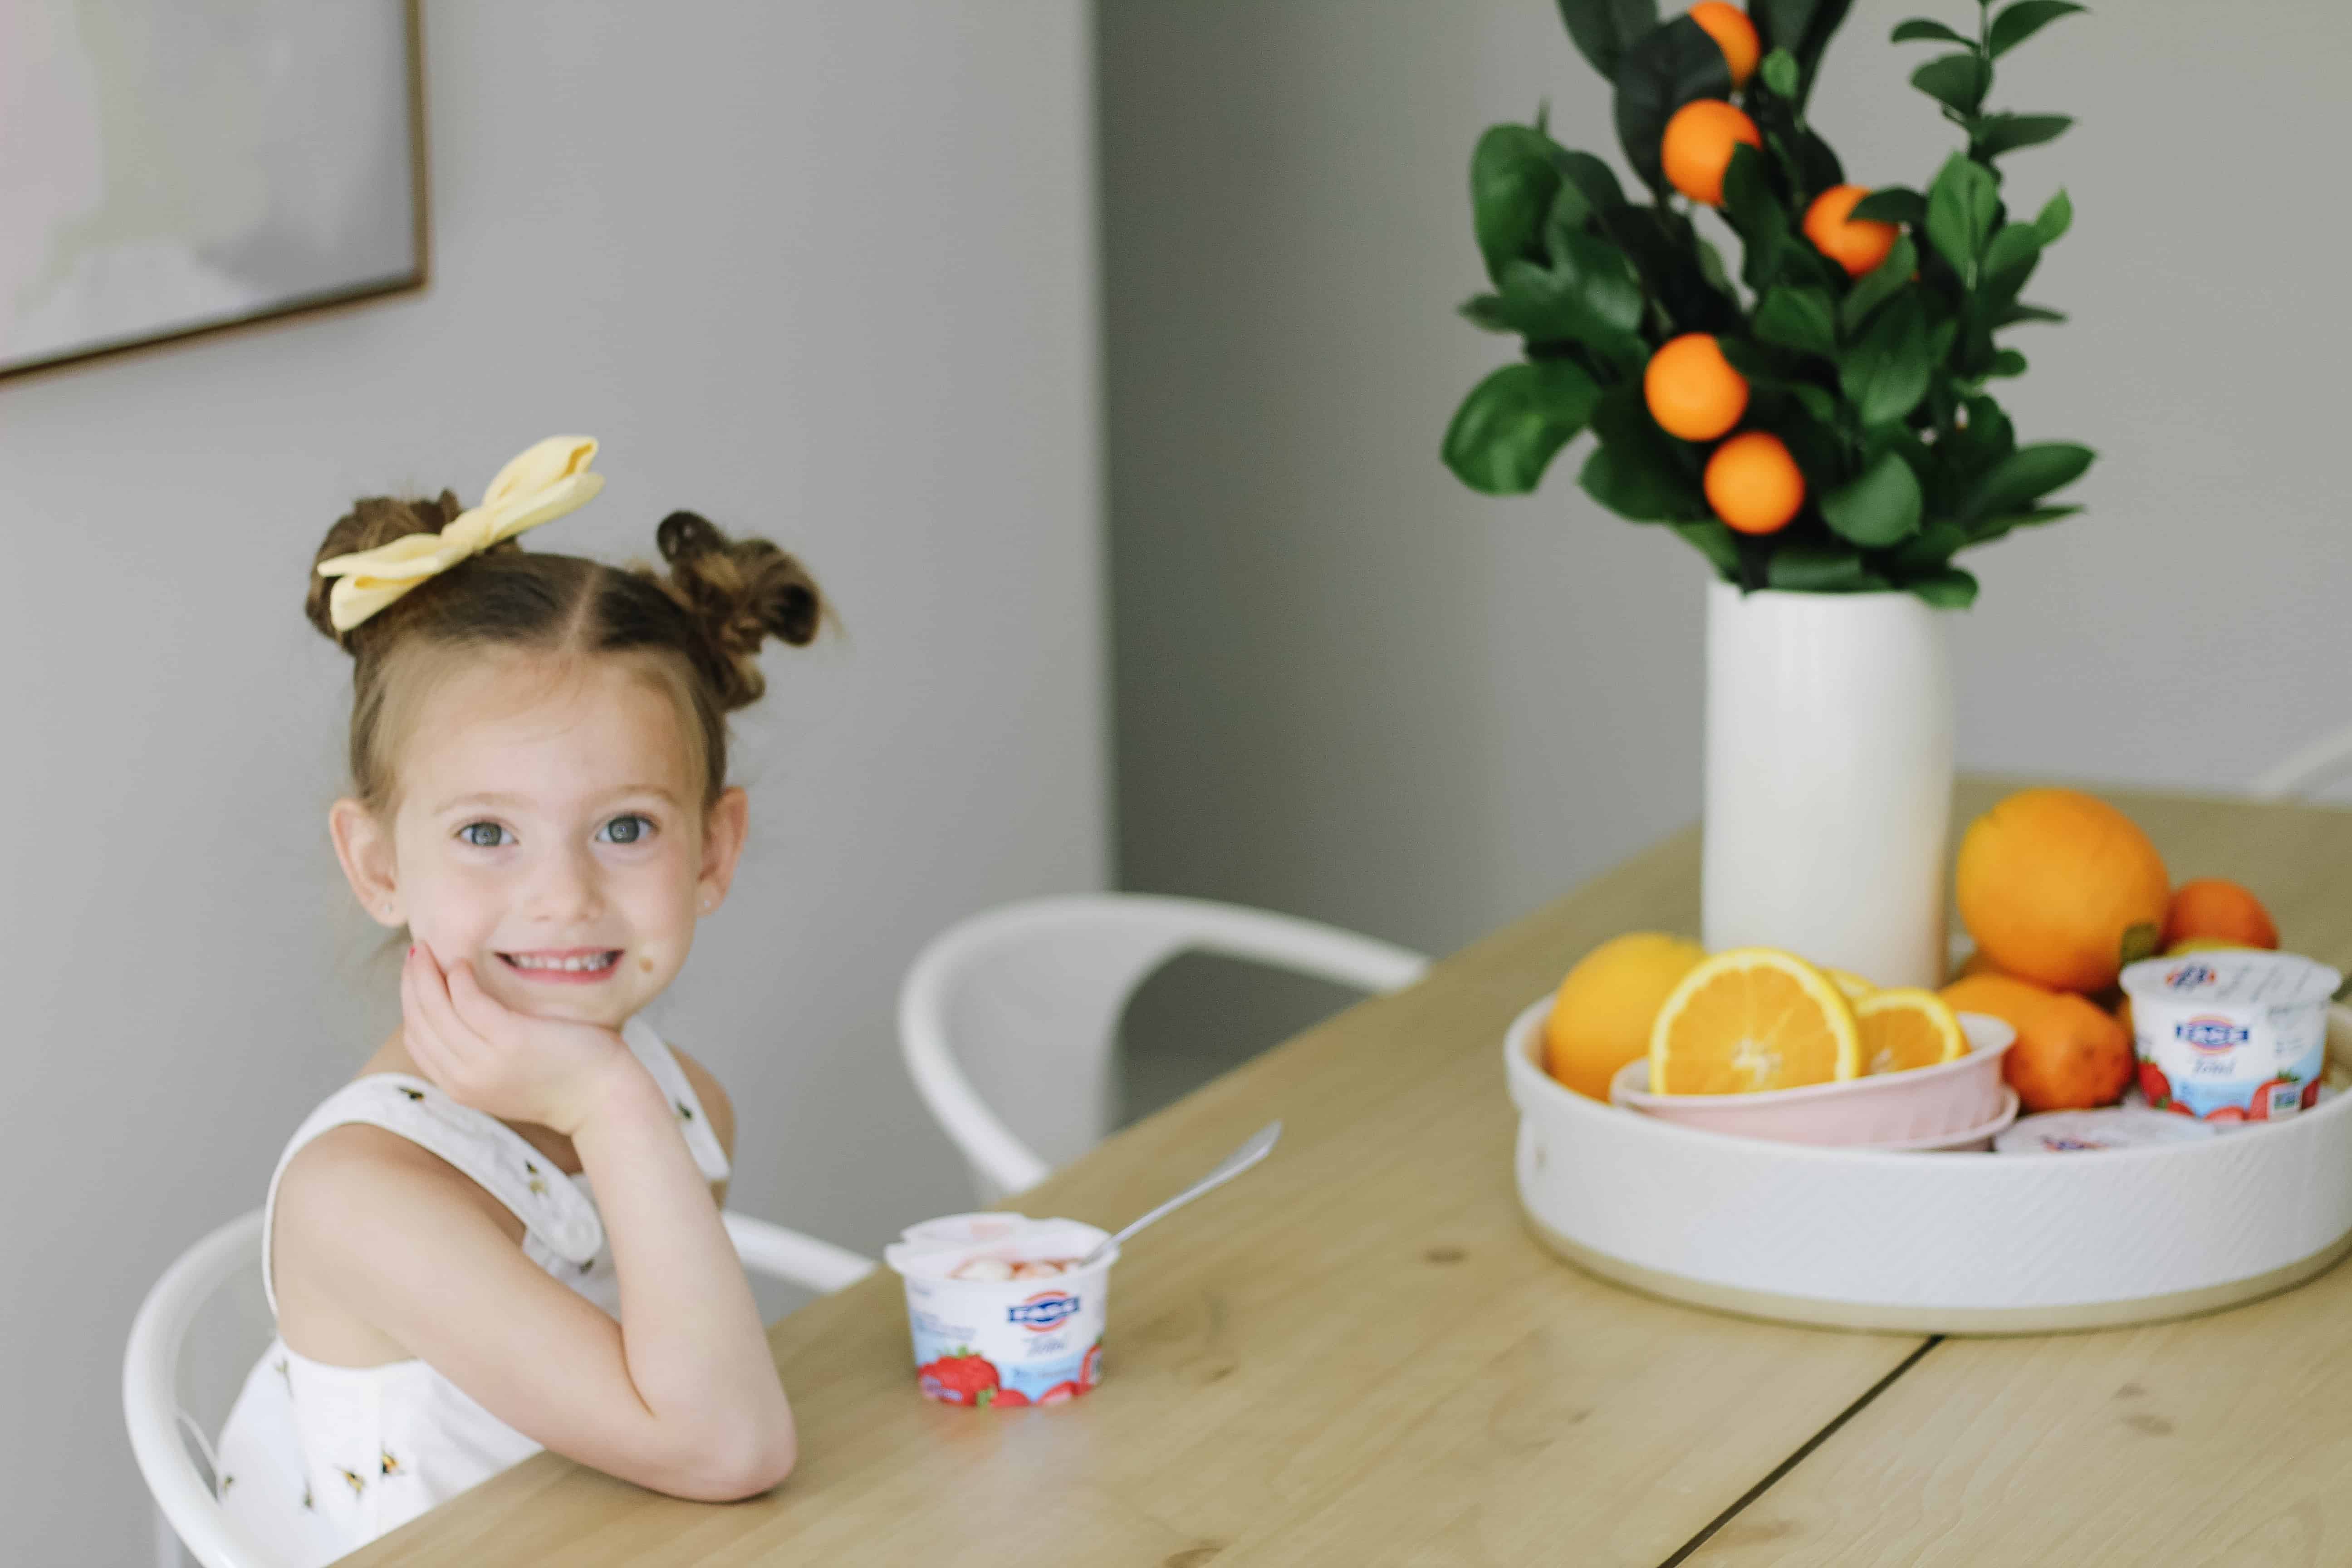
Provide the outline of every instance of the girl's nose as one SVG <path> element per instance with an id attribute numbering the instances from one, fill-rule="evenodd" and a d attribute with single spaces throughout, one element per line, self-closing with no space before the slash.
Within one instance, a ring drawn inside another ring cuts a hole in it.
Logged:
<path id="1" fill-rule="evenodd" d="M 548 858 L 532 885 L 530 912 L 534 918 L 551 923 L 576 923 L 594 918 L 602 910 L 601 874 L 593 856 L 583 847 L 570 848 Z"/>

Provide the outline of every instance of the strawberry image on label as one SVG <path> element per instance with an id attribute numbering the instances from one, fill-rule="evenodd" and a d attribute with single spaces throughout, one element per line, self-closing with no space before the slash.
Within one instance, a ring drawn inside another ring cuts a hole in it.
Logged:
<path id="1" fill-rule="evenodd" d="M 927 1396 L 950 1404 L 972 1405 L 983 1403 L 982 1394 L 992 1394 L 1001 1386 L 1001 1377 L 996 1365 L 961 1346 L 953 1352 L 917 1368 L 921 1389 Z"/>

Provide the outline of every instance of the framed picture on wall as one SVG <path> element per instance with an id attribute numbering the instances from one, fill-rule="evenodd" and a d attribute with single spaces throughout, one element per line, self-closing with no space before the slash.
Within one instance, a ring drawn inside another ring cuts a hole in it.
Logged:
<path id="1" fill-rule="evenodd" d="M 429 267 L 420 21 L 416 0 L 0 0 L 0 378 L 425 286 Z"/>

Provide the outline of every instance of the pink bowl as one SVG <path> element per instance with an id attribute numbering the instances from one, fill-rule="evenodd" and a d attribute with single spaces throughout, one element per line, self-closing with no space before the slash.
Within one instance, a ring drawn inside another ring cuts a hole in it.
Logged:
<path id="1" fill-rule="evenodd" d="M 1916 1148 L 1964 1133 L 1974 1135 L 2006 1109 L 2000 1061 L 2016 1038 L 2011 1025 L 1990 1016 L 1962 1012 L 1957 1016 L 1971 1048 L 1965 1057 L 1937 1066 L 1795 1089 L 1748 1093 L 1665 1095 L 1649 1093 L 1647 1058 L 1628 1064 L 1612 1080 L 1611 1101 L 1669 1121 L 1720 1133 L 1816 1145 L 1907 1145 Z"/>

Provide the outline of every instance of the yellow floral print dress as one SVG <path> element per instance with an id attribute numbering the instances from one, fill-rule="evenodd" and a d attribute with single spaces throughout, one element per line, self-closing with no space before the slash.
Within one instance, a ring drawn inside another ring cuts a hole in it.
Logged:
<path id="1" fill-rule="evenodd" d="M 310 1361 L 275 1338 L 250 1372 L 220 1434 L 215 1486 L 224 1507 L 294 1568 L 328 1563 L 539 1450 L 540 1445 L 501 1422 L 425 1363 L 414 1359 L 369 1367 L 343 1367 Z M 264 1232 L 263 1283 L 275 1312 L 268 1244 L 279 1178 L 294 1152 L 331 1126 L 372 1123 L 412 1140 L 461 1170 L 502 1203 L 527 1227 L 522 1247 L 536 1264 L 617 1320 L 619 1284 L 586 1176 L 562 1173 L 520 1134 L 488 1114 L 459 1104 L 425 1079 L 384 1073 L 349 1083 L 313 1110 L 286 1146 L 271 1180 Z M 730 1165 L 677 1058 L 649 1026 L 632 1018 L 622 1035 L 674 1105 L 682 1134 L 706 1180 L 725 1181 Z"/>

